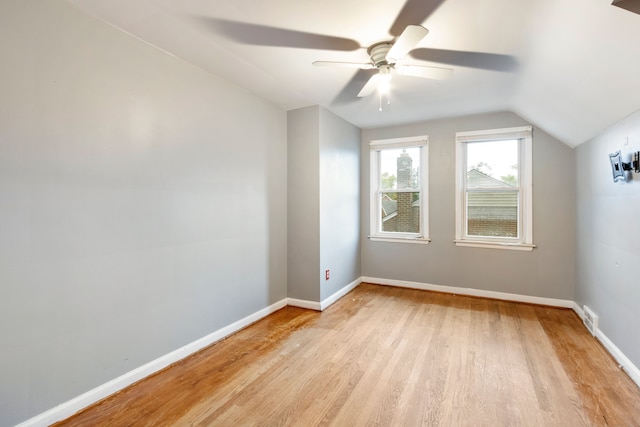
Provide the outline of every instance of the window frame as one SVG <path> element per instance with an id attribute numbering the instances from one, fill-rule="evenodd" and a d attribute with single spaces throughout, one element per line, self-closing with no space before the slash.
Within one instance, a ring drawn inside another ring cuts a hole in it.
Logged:
<path id="1" fill-rule="evenodd" d="M 428 197 L 428 177 L 429 171 L 428 158 L 428 135 L 372 140 L 370 142 L 370 232 L 368 237 L 372 241 L 395 242 L 425 244 L 430 243 L 429 232 Z M 420 181 L 420 208 L 419 233 L 395 232 L 382 231 L 382 219 L 380 213 L 382 209 L 381 202 L 381 193 L 390 191 L 381 189 L 381 151 L 386 149 L 413 148 L 420 147 L 420 162 L 421 166 Z"/>
<path id="2" fill-rule="evenodd" d="M 461 132 L 457 132 L 455 136 L 456 146 L 456 226 L 454 243 L 459 246 L 532 251 L 535 247 L 533 240 L 533 215 L 532 196 L 533 190 L 532 167 L 532 149 L 533 135 L 532 126 L 517 127 Z M 488 142 L 500 140 L 518 140 L 518 158 L 519 162 L 518 173 L 518 238 L 467 235 L 467 221 L 467 144 L 477 142 Z"/>

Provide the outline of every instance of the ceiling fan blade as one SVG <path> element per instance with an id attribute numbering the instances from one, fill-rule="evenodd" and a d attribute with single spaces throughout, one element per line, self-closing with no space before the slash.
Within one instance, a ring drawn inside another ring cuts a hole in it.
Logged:
<path id="1" fill-rule="evenodd" d="M 318 34 L 279 28 L 268 26 L 214 18 L 200 18 L 200 20 L 209 28 L 226 37 L 239 43 L 255 45 L 314 49 L 345 51 L 353 51 L 361 48 L 360 44 L 356 41 L 351 39 Z"/>
<path id="2" fill-rule="evenodd" d="M 398 15 L 389 32 L 392 36 L 397 37 L 401 34 L 408 25 L 415 24 L 421 24 L 446 0 L 407 0 L 403 8 Z"/>
<path id="3" fill-rule="evenodd" d="M 425 66 L 411 65 L 403 65 L 395 68 L 396 72 L 401 75 L 425 78 L 431 79 L 442 80 L 450 77 L 453 73 L 453 69 L 447 68 Z"/>
<path id="4" fill-rule="evenodd" d="M 369 70 L 358 69 L 354 74 L 350 80 L 341 90 L 332 101 L 332 105 L 345 105 L 354 103 L 358 100 L 357 95 L 361 89 L 371 77 L 373 72 Z"/>
<path id="5" fill-rule="evenodd" d="M 631 12 L 638 14 L 640 14 L 640 3 L 636 0 L 613 0 L 612 4 L 611 5 L 619 7 Z"/>
<path id="6" fill-rule="evenodd" d="M 340 67 L 347 68 L 368 69 L 372 69 L 376 67 L 373 64 L 369 63 L 342 62 L 331 61 L 314 61 L 312 64 L 315 66 L 323 66 Z"/>
<path id="7" fill-rule="evenodd" d="M 362 88 L 358 94 L 357 96 L 360 97 L 365 97 L 370 95 L 378 86 L 381 80 L 381 74 L 377 73 L 370 77 L 370 78 Z"/>
<path id="8" fill-rule="evenodd" d="M 428 34 L 428 30 L 420 25 L 409 25 L 404 30 L 398 39 L 396 40 L 386 56 L 387 63 L 395 63 L 400 60 L 410 51 L 415 48 L 420 41 Z"/>
<path id="9" fill-rule="evenodd" d="M 449 50 L 426 48 L 419 48 L 411 51 L 410 56 L 416 59 L 444 64 L 496 71 L 513 71 L 518 67 L 518 63 L 515 57 L 509 55 L 489 53 Z"/>

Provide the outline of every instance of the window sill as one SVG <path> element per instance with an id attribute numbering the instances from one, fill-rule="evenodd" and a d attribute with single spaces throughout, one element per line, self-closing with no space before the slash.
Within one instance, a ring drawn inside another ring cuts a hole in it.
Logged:
<path id="1" fill-rule="evenodd" d="M 529 244 L 495 242 L 477 241 L 463 240 L 454 240 L 455 246 L 470 247 L 486 248 L 495 249 L 512 250 L 525 251 L 532 251 L 537 245 Z"/>
<path id="2" fill-rule="evenodd" d="M 423 244 L 429 244 L 431 240 L 421 237 L 409 237 L 405 238 L 391 237 L 369 236 L 368 237 L 370 241 L 385 242 L 400 243 Z"/>

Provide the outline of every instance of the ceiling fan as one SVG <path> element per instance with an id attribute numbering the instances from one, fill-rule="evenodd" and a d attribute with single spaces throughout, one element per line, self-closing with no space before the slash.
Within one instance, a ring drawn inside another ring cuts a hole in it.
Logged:
<path id="1" fill-rule="evenodd" d="M 393 74 L 435 79 L 444 79 L 451 75 L 453 69 L 415 65 L 406 65 L 401 62 L 407 54 L 416 59 L 443 64 L 496 71 L 509 71 L 518 66 L 515 58 L 509 55 L 489 53 L 429 48 L 415 48 L 428 33 L 427 29 L 417 24 L 426 21 L 445 0 L 407 0 L 388 31 L 395 40 L 376 43 L 367 49 L 371 62 L 363 63 L 316 61 L 314 65 L 340 66 L 356 68 L 357 72 L 342 90 L 333 102 L 338 103 L 352 102 L 356 95 L 361 98 L 370 94 L 382 84 L 383 89 Z M 362 48 L 360 43 L 353 39 L 269 26 L 209 17 L 198 17 L 202 24 L 217 33 L 234 41 L 245 44 L 339 51 L 355 51 Z M 374 69 L 378 70 L 372 77 L 369 71 Z"/>
<path id="2" fill-rule="evenodd" d="M 359 92 L 357 97 L 365 97 L 369 95 L 377 88 L 383 93 L 388 92 L 389 82 L 394 74 L 433 79 L 444 79 L 450 76 L 454 70 L 449 68 L 415 65 L 404 65 L 399 62 L 429 33 L 427 29 L 419 25 L 408 25 L 397 40 L 376 43 L 368 48 L 367 52 L 372 60 L 366 63 L 326 61 L 315 61 L 312 65 L 321 66 L 337 66 L 364 69 L 377 69 L 378 73 L 372 75 Z"/>

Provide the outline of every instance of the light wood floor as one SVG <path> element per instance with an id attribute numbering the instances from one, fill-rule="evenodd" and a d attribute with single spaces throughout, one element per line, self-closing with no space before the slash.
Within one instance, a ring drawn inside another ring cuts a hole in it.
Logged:
<path id="1" fill-rule="evenodd" d="M 577 316 L 569 310 L 413 290 L 362 284 L 323 313 L 288 307 L 210 347 L 88 409 L 60 424 L 67 426 L 146 426 L 169 425 L 261 426 L 364 426 L 640 426 L 640 391 L 595 339 L 589 335 Z"/>

